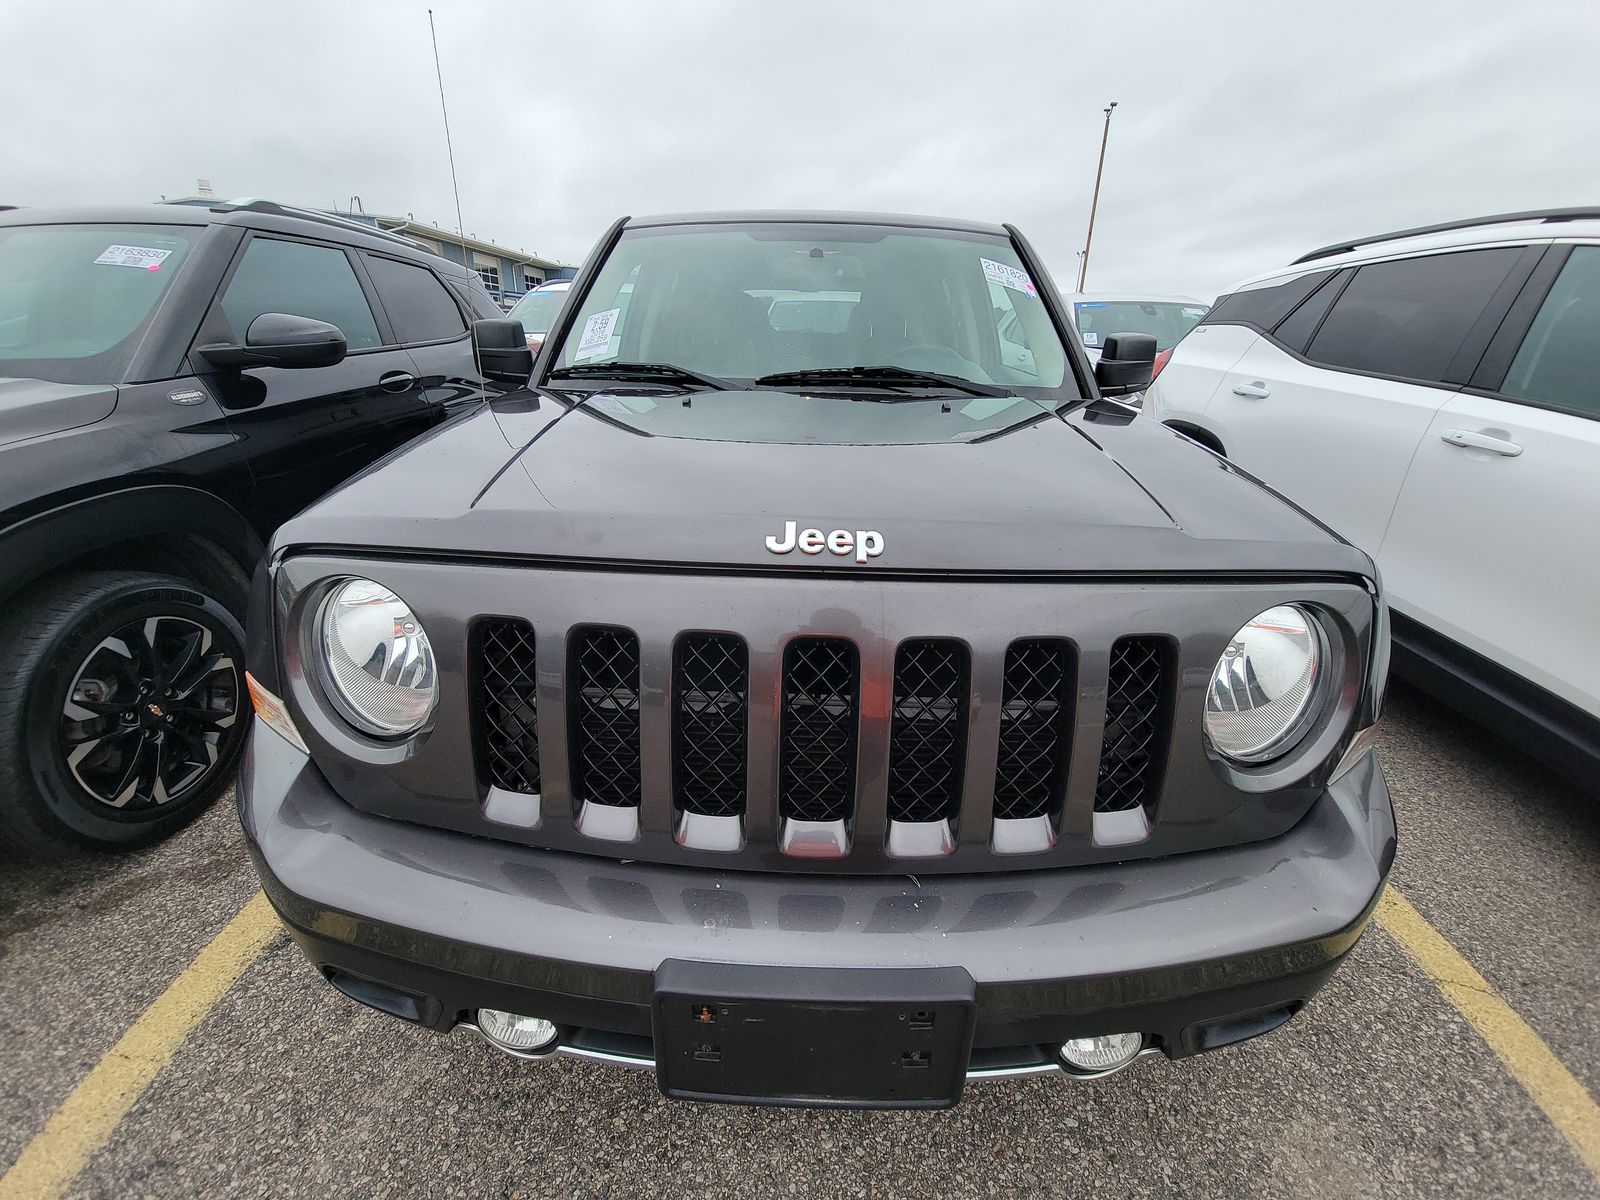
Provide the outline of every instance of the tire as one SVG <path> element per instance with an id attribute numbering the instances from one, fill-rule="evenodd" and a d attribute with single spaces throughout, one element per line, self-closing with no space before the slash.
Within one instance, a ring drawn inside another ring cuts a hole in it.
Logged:
<path id="1" fill-rule="evenodd" d="M 47 579 L 13 598 L 0 625 L 0 847 L 25 856 L 46 857 L 77 849 L 120 851 L 151 844 L 190 823 L 227 787 L 242 748 L 248 723 L 242 628 L 226 607 L 178 576 L 91 571 Z"/>

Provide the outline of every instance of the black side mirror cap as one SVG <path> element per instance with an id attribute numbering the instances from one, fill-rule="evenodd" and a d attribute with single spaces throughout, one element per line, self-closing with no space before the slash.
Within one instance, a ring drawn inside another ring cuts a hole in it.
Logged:
<path id="1" fill-rule="evenodd" d="M 472 333 L 474 348 L 481 370 L 486 378 L 517 385 L 526 384 L 532 372 L 534 357 L 532 350 L 528 347 L 526 334 L 521 321 L 512 319 L 484 319 L 473 322 Z"/>
<path id="2" fill-rule="evenodd" d="M 1095 368 L 1096 383 L 1102 396 L 1123 396 L 1142 392 L 1150 386 L 1156 354 L 1156 340 L 1152 335 L 1133 333 L 1108 334 L 1101 348 L 1101 356 Z"/>
<path id="3" fill-rule="evenodd" d="M 251 322 L 242 345 L 218 344 L 199 347 L 196 352 L 214 366 L 235 369 L 259 366 L 299 369 L 333 366 L 342 361 L 347 354 L 347 342 L 342 332 L 333 324 L 297 315 L 280 313 L 262 313 Z"/>

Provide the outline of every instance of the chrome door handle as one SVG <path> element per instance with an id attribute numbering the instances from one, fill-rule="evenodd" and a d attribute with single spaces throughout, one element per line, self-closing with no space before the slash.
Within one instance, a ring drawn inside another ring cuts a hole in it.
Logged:
<path id="1" fill-rule="evenodd" d="M 399 371 L 384 374 L 379 380 L 379 386 L 386 391 L 398 393 L 410 390 L 417 384 L 417 377 L 411 373 Z"/>
<path id="2" fill-rule="evenodd" d="M 1241 384 L 1234 386 L 1232 390 L 1234 394 L 1245 398 L 1260 399 L 1268 398 L 1270 391 L 1260 380 L 1247 384 Z"/>
<path id="3" fill-rule="evenodd" d="M 1507 457 L 1516 457 L 1522 453 L 1524 447 L 1512 441 L 1473 431 L 1456 429 L 1447 431 L 1441 435 L 1443 441 L 1457 447 L 1486 450 Z"/>

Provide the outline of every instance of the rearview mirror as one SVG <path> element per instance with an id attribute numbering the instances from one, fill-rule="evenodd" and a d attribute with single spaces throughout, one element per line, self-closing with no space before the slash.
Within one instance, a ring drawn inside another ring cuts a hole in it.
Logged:
<path id="1" fill-rule="evenodd" d="M 333 324 L 301 316 L 281 313 L 261 313 L 250 323 L 242 345 L 221 344 L 199 347 L 197 353 L 215 366 L 241 369 L 254 366 L 269 366 L 292 369 L 332 366 L 342 361 L 347 351 L 347 342 L 342 332 Z"/>
<path id="2" fill-rule="evenodd" d="M 532 372 L 534 356 L 527 343 L 527 337 L 521 321 L 512 319 L 483 319 L 473 322 L 472 331 L 473 344 L 482 372 L 486 378 L 521 385 L 527 382 Z"/>
<path id="3" fill-rule="evenodd" d="M 1109 397 L 1129 395 L 1144 391 L 1150 385 L 1156 353 L 1156 340 L 1152 335 L 1133 333 L 1120 333 L 1106 336 L 1101 348 L 1101 356 L 1095 368 L 1095 378 L 1101 395 Z"/>

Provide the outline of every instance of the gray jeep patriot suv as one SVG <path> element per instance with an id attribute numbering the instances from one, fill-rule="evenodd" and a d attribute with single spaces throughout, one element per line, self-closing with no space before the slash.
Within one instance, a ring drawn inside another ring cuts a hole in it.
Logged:
<path id="1" fill-rule="evenodd" d="M 263 885 L 295 939 L 330 984 L 355 999 L 438 1032 L 462 1028 L 529 1060 L 559 1053 L 652 1068 L 668 1096 L 749 1103 L 937 1108 L 955 1104 L 967 1079 L 1045 1071 L 1093 1077 L 1155 1052 L 1179 1059 L 1273 1030 L 1294 1015 L 1334 971 L 1367 922 L 1395 852 L 1393 813 L 1371 746 L 1388 661 L 1385 609 L 1371 560 L 1212 452 L 1108 399 L 1143 386 L 1154 347 L 1141 335 L 1110 336 L 1092 373 L 1044 269 L 1013 227 L 850 214 L 724 214 L 618 221 L 585 266 L 535 361 L 516 326 L 485 333 L 485 369 L 527 385 L 445 424 L 284 525 L 256 577 L 247 657 L 257 715 L 238 800 Z"/>

